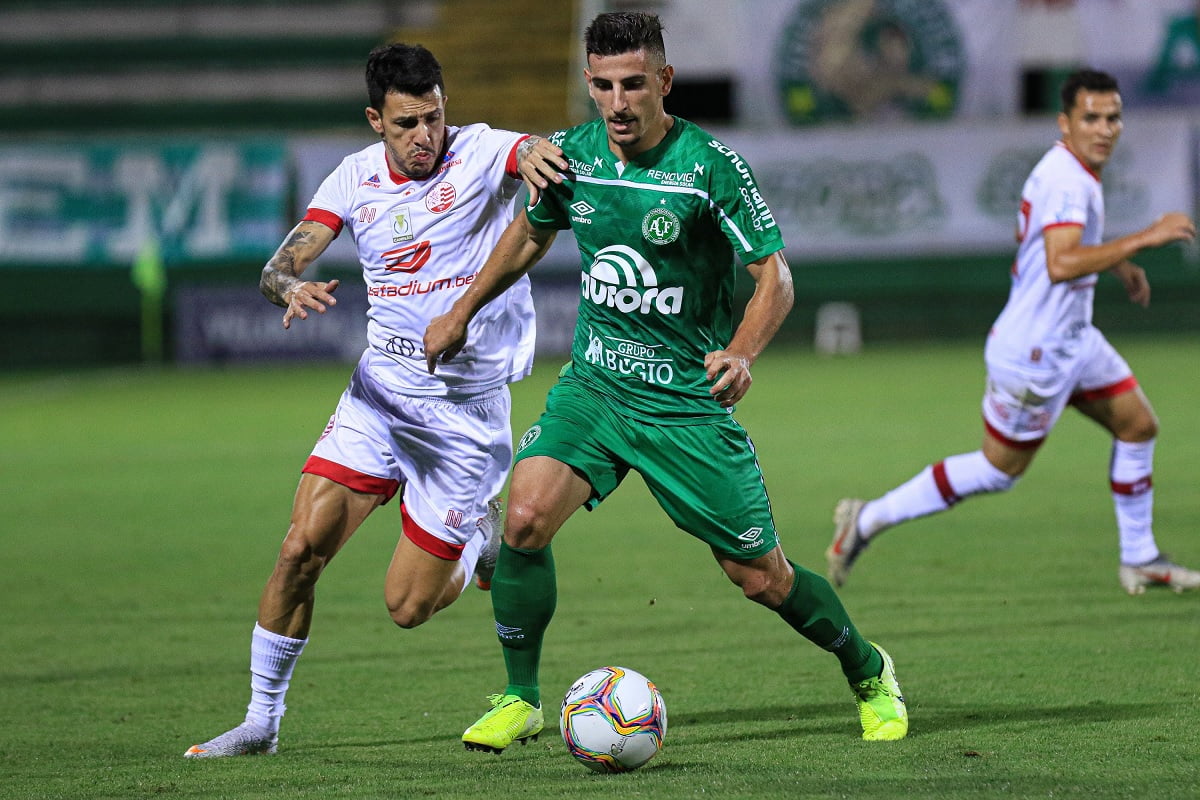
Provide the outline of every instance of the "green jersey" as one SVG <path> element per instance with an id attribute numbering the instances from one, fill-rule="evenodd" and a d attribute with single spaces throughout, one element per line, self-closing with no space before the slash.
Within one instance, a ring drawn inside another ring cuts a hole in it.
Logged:
<path id="1" fill-rule="evenodd" d="M 780 231 L 745 161 L 735 152 L 689 121 L 677 117 L 661 143 L 624 165 L 609 149 L 604 122 L 600 119 L 554 134 L 550 140 L 562 148 L 572 170 L 566 181 L 542 191 L 539 203 L 525 212 L 534 227 L 573 230 L 581 256 L 582 290 L 572 348 L 572 363 L 564 373 L 611 398 L 623 413 L 661 423 L 686 423 L 728 414 L 712 397 L 703 361 L 708 352 L 726 347 L 732 336 L 737 262 L 749 263 L 784 248 Z"/>

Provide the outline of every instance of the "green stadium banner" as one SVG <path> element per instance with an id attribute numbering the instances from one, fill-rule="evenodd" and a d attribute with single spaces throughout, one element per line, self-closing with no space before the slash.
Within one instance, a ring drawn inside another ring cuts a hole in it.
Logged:
<path id="1" fill-rule="evenodd" d="M 129 267 L 149 243 L 156 242 L 165 267 L 244 260 L 265 261 L 281 241 L 288 216 L 288 149 L 282 141 L 205 139 L 187 143 L 131 139 L 82 144 L 0 145 L 0 267 Z"/>

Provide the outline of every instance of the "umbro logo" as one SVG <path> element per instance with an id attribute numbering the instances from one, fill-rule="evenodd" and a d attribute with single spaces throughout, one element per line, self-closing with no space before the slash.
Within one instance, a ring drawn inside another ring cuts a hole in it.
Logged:
<path id="1" fill-rule="evenodd" d="M 512 627 L 506 626 L 497 621 L 495 625 L 498 636 L 502 639 L 513 640 L 524 639 L 525 635 L 521 632 L 523 628 L 517 627 Z"/>
<path id="2" fill-rule="evenodd" d="M 762 544 L 763 527 L 756 526 L 748 529 L 737 537 L 742 543 L 740 547 L 746 550 L 754 549 Z"/>
<path id="3" fill-rule="evenodd" d="M 594 213 L 596 209 L 583 201 L 578 201 L 570 206 L 570 209 L 581 216 L 586 216 Z"/>

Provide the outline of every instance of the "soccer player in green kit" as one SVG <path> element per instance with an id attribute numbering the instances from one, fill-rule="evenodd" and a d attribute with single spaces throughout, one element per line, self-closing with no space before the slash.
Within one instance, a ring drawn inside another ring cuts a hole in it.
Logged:
<path id="1" fill-rule="evenodd" d="M 571 359 L 547 399 L 545 412 L 519 442 L 510 488 L 504 538 L 492 583 L 493 610 L 510 682 L 504 692 L 490 697 L 493 708 L 462 735 L 467 749 L 500 752 L 513 742 L 536 738 L 544 726 L 537 670 L 543 638 L 556 606 L 556 578 L 550 543 L 556 532 L 579 507 L 593 508 L 611 494 L 631 469 L 638 472 L 675 525 L 708 545 L 725 574 L 752 600 L 773 610 L 804 637 L 835 655 L 857 698 L 864 740 L 897 740 L 907 735 L 907 711 L 889 655 L 860 635 L 827 580 L 787 560 L 781 550 L 754 446 L 731 412 L 751 387 L 750 368 L 793 306 L 793 290 L 782 237 L 746 163 L 733 151 L 693 124 L 665 112 L 663 99 L 671 89 L 674 69 L 667 64 L 660 21 L 655 15 L 622 11 L 597 16 L 585 32 L 588 66 L 584 74 L 600 118 L 552 136 L 571 166 L 561 183 L 547 184 L 525 214 L 517 214 L 469 288 L 448 313 L 431 321 L 423 340 L 429 371 L 457 357 L 469 339 L 469 322 L 478 310 L 531 268 L 559 229 L 573 229 L 581 256 L 582 291 Z M 739 260 L 757 282 L 740 324 L 733 330 L 733 293 Z"/>

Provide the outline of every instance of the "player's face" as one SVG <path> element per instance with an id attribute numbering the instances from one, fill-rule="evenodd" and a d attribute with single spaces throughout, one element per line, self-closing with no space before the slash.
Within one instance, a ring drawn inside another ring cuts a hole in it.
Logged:
<path id="1" fill-rule="evenodd" d="M 1110 158 L 1123 127 L 1121 98 L 1117 92 L 1095 92 L 1080 88 L 1076 95 L 1075 103 L 1069 113 L 1059 113 L 1058 122 L 1065 144 L 1087 166 L 1098 173 Z"/>
<path id="2" fill-rule="evenodd" d="M 366 114 L 372 127 L 383 139 L 390 168 L 395 172 L 408 178 L 419 180 L 429 177 L 437 167 L 445 139 L 445 97 L 436 86 L 432 91 L 420 96 L 391 92 L 386 94 L 382 110 L 378 111 L 368 106 Z"/>
<path id="3" fill-rule="evenodd" d="M 609 141 L 626 156 L 636 155 L 658 144 L 668 128 L 662 99 L 670 92 L 674 69 L 642 50 L 613 56 L 589 55 L 585 77 L 588 83 L 589 93 L 606 125 Z"/>

